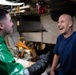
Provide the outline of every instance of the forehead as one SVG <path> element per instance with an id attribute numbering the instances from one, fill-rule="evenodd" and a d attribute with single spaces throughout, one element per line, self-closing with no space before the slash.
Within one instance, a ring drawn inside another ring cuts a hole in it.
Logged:
<path id="1" fill-rule="evenodd" d="M 67 21 L 72 21 L 72 17 L 69 15 L 65 14 L 60 16 L 58 21 L 62 21 L 60 20 Z"/>
<path id="2" fill-rule="evenodd" d="M 60 16 L 58 21 L 62 21 L 63 19 L 63 21 L 67 20 L 67 17 L 65 15 L 61 15 L 63 16 Z"/>

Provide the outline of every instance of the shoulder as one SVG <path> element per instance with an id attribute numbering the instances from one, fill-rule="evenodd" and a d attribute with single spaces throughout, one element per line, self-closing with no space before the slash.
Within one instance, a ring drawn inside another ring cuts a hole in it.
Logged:
<path id="1" fill-rule="evenodd" d="M 56 44 L 62 41 L 63 39 L 63 35 L 60 35 L 57 37 Z"/>
<path id="2" fill-rule="evenodd" d="M 76 31 L 73 32 L 76 37 Z"/>
<path id="3" fill-rule="evenodd" d="M 71 40 L 76 42 L 76 32 L 73 32 L 72 38 L 73 39 Z"/>
<path id="4" fill-rule="evenodd" d="M 0 43 L 3 43 L 4 41 L 4 39 L 1 35 L 0 37 Z"/>
<path id="5" fill-rule="evenodd" d="M 73 36 L 76 40 L 76 32 L 74 30 L 73 35 Z"/>

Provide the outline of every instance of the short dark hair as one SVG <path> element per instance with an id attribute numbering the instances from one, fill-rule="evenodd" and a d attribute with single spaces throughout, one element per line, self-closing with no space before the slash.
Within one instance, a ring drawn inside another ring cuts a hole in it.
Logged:
<path id="1" fill-rule="evenodd" d="M 10 13 L 8 11 L 4 9 L 0 9 L 0 20 L 2 20 L 6 18 L 6 14 Z"/>

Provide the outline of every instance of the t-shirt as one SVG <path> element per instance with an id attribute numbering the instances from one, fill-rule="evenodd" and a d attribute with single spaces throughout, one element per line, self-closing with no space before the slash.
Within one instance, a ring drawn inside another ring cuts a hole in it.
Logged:
<path id="1" fill-rule="evenodd" d="M 76 72 L 76 32 L 73 32 L 72 35 L 67 38 L 64 38 L 63 35 L 59 35 L 57 39 L 57 43 L 56 44 L 53 52 L 58 55 L 60 55 L 60 62 L 59 60 L 61 67 L 60 65 L 60 70 L 62 70 L 64 72 L 74 72 L 72 73 Z"/>

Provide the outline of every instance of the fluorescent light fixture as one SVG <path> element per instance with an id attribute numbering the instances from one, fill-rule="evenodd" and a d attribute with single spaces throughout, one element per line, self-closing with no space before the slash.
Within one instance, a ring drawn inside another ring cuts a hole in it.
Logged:
<path id="1" fill-rule="evenodd" d="M 23 5 L 25 3 L 16 3 L 4 0 L 0 0 L 0 4 L 3 5 L 9 5 L 14 6 Z"/>

